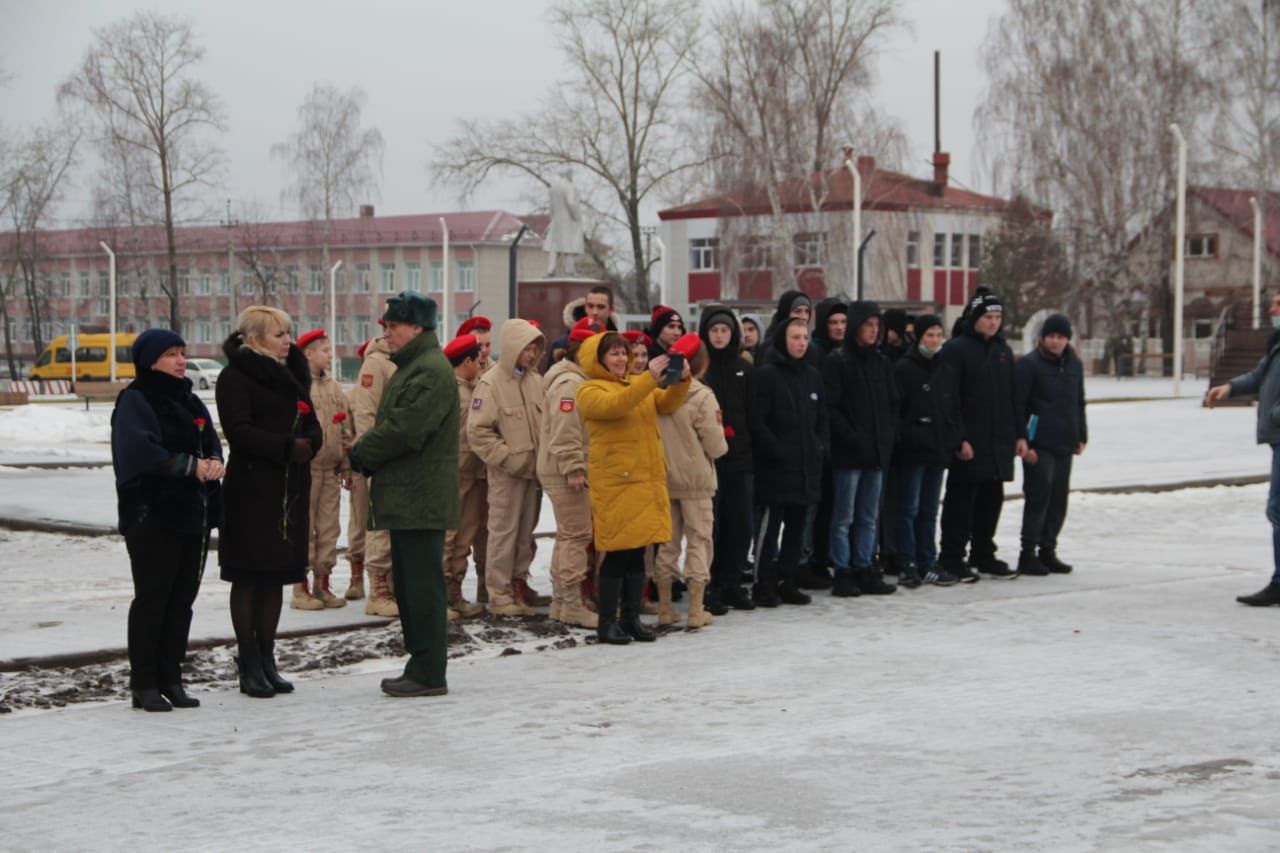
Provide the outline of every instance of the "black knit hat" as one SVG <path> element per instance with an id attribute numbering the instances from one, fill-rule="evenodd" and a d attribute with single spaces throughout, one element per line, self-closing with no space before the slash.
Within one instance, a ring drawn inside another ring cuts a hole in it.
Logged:
<path id="1" fill-rule="evenodd" d="M 908 316 L 906 311 L 900 308 L 892 308 L 885 311 L 883 315 L 883 321 L 886 331 L 892 331 L 898 334 L 900 337 L 905 335 L 908 321 Z"/>
<path id="2" fill-rule="evenodd" d="M 1051 334 L 1059 334 L 1064 336 L 1069 340 L 1072 338 L 1073 330 L 1069 319 L 1064 314 L 1057 313 L 1049 316 L 1044 322 L 1039 333 L 1041 338 L 1045 337 Z"/>
<path id="3" fill-rule="evenodd" d="M 159 328 L 146 329 L 136 338 L 131 347 L 131 357 L 136 371 L 149 369 L 169 349 L 176 346 L 185 348 L 186 344 L 183 338 L 171 330 Z"/>
<path id="4" fill-rule="evenodd" d="M 994 294 L 989 293 L 975 297 L 970 303 L 967 314 L 967 319 L 971 325 L 985 313 L 992 311 L 1005 312 L 999 297 Z"/>
<path id="5" fill-rule="evenodd" d="M 914 335 L 917 340 L 921 340 L 928 329 L 934 326 L 942 327 L 945 334 L 945 326 L 942 321 L 937 315 L 929 314 L 922 314 L 916 317 L 914 324 Z"/>

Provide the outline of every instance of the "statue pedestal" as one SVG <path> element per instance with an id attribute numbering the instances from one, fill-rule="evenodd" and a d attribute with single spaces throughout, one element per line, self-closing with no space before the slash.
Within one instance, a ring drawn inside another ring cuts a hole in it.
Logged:
<path id="1" fill-rule="evenodd" d="M 568 277 L 521 279 L 517 284 L 517 316 L 540 323 L 549 343 L 568 332 L 563 317 L 564 307 L 574 299 L 584 298 L 591 288 L 599 285 L 612 286 L 608 281 L 592 278 Z"/>

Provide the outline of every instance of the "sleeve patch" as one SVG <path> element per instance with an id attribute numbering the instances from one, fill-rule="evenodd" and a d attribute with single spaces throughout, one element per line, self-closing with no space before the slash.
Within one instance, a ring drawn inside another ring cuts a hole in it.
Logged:
<path id="1" fill-rule="evenodd" d="M 481 409 L 482 403 L 482 399 L 477 397 L 472 400 L 471 410 L 476 411 Z"/>
<path id="2" fill-rule="evenodd" d="M 361 374 L 360 383 L 363 388 L 371 388 L 373 383 L 373 378 L 372 374 Z"/>
<path id="3" fill-rule="evenodd" d="M 569 413 L 575 411 L 575 402 L 574 398 L 561 398 L 559 408 L 561 412 Z"/>

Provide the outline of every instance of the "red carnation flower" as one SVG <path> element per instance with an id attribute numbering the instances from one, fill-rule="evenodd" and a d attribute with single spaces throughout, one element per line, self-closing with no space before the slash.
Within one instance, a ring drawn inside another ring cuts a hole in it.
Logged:
<path id="1" fill-rule="evenodd" d="M 333 415 L 332 422 L 335 424 L 340 424 L 344 422 L 347 418 L 347 413 L 344 411 L 339 411 Z"/>
<path id="2" fill-rule="evenodd" d="M 193 424 L 198 428 L 202 428 L 207 425 L 208 421 L 204 418 L 196 417 L 198 418 L 193 419 Z"/>
<path id="3" fill-rule="evenodd" d="M 300 400 L 297 403 L 297 410 L 299 414 L 304 415 L 311 413 L 311 407 L 306 401 Z"/>
<path id="4" fill-rule="evenodd" d="M 727 424 L 724 428 L 724 434 L 726 438 L 730 439 L 735 437 L 736 433 L 732 426 L 727 426 Z"/>

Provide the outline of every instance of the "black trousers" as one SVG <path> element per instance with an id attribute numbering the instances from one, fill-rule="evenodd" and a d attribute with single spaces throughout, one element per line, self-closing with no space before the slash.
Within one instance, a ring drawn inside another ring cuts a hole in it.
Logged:
<path id="1" fill-rule="evenodd" d="M 720 590 L 732 589 L 740 584 L 754 530 L 752 491 L 752 475 L 748 472 L 718 474 L 718 490 L 714 499 L 715 527 L 711 577 L 711 587 Z"/>
<path id="2" fill-rule="evenodd" d="M 808 561 L 808 565 L 815 568 L 827 568 L 830 564 L 829 536 L 834 495 L 833 479 L 830 465 L 824 465 L 822 472 L 821 497 L 815 511 L 811 533 L 812 548 Z"/>
<path id="3" fill-rule="evenodd" d="M 809 515 L 809 505 L 778 505 L 766 507 L 762 535 L 757 544 L 757 582 L 764 586 L 775 585 L 780 580 L 793 580 L 799 564 Z M 782 533 L 780 547 L 777 543 L 780 528 Z M 775 550 L 777 558 L 775 571 Z"/>
<path id="4" fill-rule="evenodd" d="M 1067 516 L 1071 472 L 1073 460 L 1073 454 L 1057 455 L 1038 450 L 1038 462 L 1034 465 L 1023 463 L 1024 482 L 1023 489 L 1025 498 L 1021 534 L 1021 546 L 1024 551 L 1034 551 L 1038 547 L 1041 552 L 1052 553 L 1056 552 L 1057 540 Z"/>
<path id="5" fill-rule="evenodd" d="M 1003 502 L 1003 480 L 965 480 L 948 475 L 942 511 L 940 561 L 953 564 L 964 562 L 967 544 L 971 561 L 976 563 L 989 561 L 995 557 L 996 549 L 994 538 Z"/>
<path id="6" fill-rule="evenodd" d="M 448 650 L 447 594 L 443 571 L 444 530 L 390 530 L 390 539 L 393 580 L 405 646 L 410 657 L 405 667 L 404 676 L 418 683 L 434 687 L 445 686 Z"/>
<path id="7" fill-rule="evenodd" d="M 128 645 L 130 664 L 130 688 L 136 690 L 149 689 L 181 683 L 181 665 L 185 657 L 192 615 L 192 606 L 198 592 L 201 573 L 201 556 L 206 553 L 206 541 L 199 535 L 186 535 L 174 532 L 152 515 L 131 527 L 125 536 L 134 587 L 134 596 L 128 615 Z"/>

